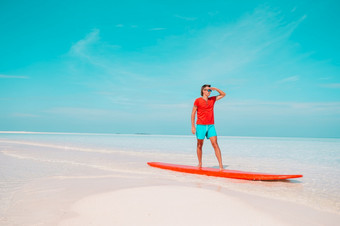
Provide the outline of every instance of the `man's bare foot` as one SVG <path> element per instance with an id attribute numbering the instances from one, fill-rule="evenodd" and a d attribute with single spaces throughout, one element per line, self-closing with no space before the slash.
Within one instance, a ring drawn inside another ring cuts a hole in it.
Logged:
<path id="1" fill-rule="evenodd" d="M 224 170 L 223 166 L 221 167 L 220 165 L 220 171 L 223 171 Z"/>
<path id="2" fill-rule="evenodd" d="M 198 164 L 197 166 L 198 168 L 202 168 L 202 164 Z"/>

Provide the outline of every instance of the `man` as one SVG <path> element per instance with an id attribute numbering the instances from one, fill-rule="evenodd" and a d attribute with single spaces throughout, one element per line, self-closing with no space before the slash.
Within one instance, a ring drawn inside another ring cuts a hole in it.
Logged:
<path id="1" fill-rule="evenodd" d="M 198 163 L 199 161 L 198 167 L 202 167 L 202 150 L 203 144 L 205 137 L 210 140 L 213 147 L 215 151 L 215 154 L 219 163 L 220 170 L 223 170 L 223 167 L 221 153 L 219 146 L 217 142 L 217 134 L 214 125 L 214 105 L 216 101 L 222 99 L 226 94 L 221 90 L 210 85 L 203 85 L 201 89 L 201 97 L 195 100 L 191 116 L 192 129 L 192 133 L 196 134 L 197 140 L 197 149 Z M 217 91 L 220 95 L 209 97 L 213 90 Z M 197 111 L 197 117 L 196 128 L 195 125 L 195 117 Z"/>

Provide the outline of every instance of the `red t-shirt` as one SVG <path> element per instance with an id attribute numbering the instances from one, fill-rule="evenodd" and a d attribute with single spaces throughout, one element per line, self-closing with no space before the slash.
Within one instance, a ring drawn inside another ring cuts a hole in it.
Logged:
<path id="1" fill-rule="evenodd" d="M 196 124 L 205 125 L 215 124 L 214 123 L 214 110 L 213 112 L 215 101 L 216 103 L 216 96 L 214 96 L 208 98 L 208 101 L 206 101 L 201 97 L 196 99 L 194 103 L 194 106 L 197 106 L 197 120 Z"/>

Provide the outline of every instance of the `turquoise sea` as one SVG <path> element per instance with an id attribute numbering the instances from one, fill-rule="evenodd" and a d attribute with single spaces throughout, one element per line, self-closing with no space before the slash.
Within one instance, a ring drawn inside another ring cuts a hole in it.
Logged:
<path id="1" fill-rule="evenodd" d="M 340 139 L 256 137 L 235 137 L 219 136 L 218 141 L 222 152 L 223 162 L 226 169 L 269 173 L 290 174 L 303 174 L 304 178 L 275 182 L 247 181 L 185 174 L 157 169 L 147 166 L 146 161 L 157 161 L 180 164 L 197 165 L 195 136 L 145 135 L 101 134 L 68 134 L 46 133 L 1 133 L 0 138 L 0 217 L 4 220 L 11 208 L 15 205 L 14 200 L 27 189 L 27 185 L 37 180 L 56 178 L 81 177 L 103 177 L 113 175 L 142 181 L 147 185 L 149 177 L 159 181 L 173 180 L 183 183 L 189 182 L 238 191 L 261 196 L 294 202 L 331 212 L 340 214 Z M 209 140 L 205 140 L 203 148 L 203 166 L 217 167 L 218 164 Z"/>

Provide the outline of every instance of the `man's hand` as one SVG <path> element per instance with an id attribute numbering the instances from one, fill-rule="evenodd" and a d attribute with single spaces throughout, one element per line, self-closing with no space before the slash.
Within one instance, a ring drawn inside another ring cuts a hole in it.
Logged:
<path id="1" fill-rule="evenodd" d="M 195 134 L 196 134 L 196 130 L 195 126 L 192 126 L 192 133 Z"/>

